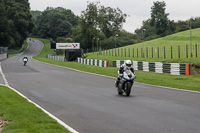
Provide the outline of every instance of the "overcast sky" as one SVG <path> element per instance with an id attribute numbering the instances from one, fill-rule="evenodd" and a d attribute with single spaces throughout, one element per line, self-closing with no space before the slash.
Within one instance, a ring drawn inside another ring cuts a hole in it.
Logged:
<path id="1" fill-rule="evenodd" d="M 126 23 L 124 23 L 123 28 L 124 29 L 129 32 L 134 33 L 135 29 L 140 28 L 142 25 L 142 21 L 149 19 L 151 15 L 151 7 L 153 6 L 153 2 L 156 1 L 165 1 L 166 5 L 166 13 L 170 13 L 169 14 L 168 18 L 171 20 L 176 20 L 174 21 L 182 20 L 186 20 L 190 18 L 191 17 L 200 17 L 200 0 L 98 0 L 101 4 L 102 5 L 106 7 L 117 8 L 121 9 L 123 13 L 125 13 L 131 17 L 126 18 Z M 86 9 L 87 5 L 87 1 L 91 2 L 98 1 L 96 0 L 29 0 L 31 10 L 36 10 L 43 11 L 48 7 L 63 7 L 63 8 L 72 10 L 76 15 L 80 15 L 82 11 Z"/>

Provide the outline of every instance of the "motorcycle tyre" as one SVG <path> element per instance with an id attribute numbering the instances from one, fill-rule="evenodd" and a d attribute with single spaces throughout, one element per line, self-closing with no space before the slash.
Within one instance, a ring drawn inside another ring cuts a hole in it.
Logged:
<path id="1" fill-rule="evenodd" d="M 121 95 L 123 94 L 123 92 L 119 92 L 118 90 L 118 94 Z"/>
<path id="2" fill-rule="evenodd" d="M 129 96 L 131 92 L 132 83 L 131 82 L 127 82 L 126 84 L 125 82 L 125 92 L 126 96 Z"/>
<path id="3" fill-rule="evenodd" d="M 117 88 L 119 96 L 120 95 L 124 94 L 122 93 L 124 92 L 119 91 L 119 85 Z"/>
<path id="4" fill-rule="evenodd" d="M 24 62 L 24 66 L 26 66 L 26 63 L 28 62 Z"/>

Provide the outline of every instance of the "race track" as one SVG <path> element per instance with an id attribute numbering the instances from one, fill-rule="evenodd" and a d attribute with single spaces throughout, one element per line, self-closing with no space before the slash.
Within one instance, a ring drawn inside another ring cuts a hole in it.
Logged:
<path id="1" fill-rule="evenodd" d="M 200 133 L 200 93 L 182 91 L 138 83 L 136 82 L 133 87 L 130 97 L 118 96 L 114 84 L 114 78 L 106 77 L 77 71 L 44 63 L 29 58 L 35 55 L 36 55 L 41 51 L 43 44 L 39 41 L 35 40 L 34 42 L 29 40 L 29 47 L 26 52 L 15 57 L 9 58 L 1 62 L 1 66 L 4 74 L 9 85 L 14 88 L 39 105 L 73 128 L 80 133 Z M 22 58 L 25 54 L 29 57 L 28 65 L 23 67 Z"/>

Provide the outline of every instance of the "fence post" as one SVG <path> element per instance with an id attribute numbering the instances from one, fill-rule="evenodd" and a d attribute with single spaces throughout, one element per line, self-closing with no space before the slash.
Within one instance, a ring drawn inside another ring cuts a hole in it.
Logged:
<path id="1" fill-rule="evenodd" d="M 196 59 L 197 57 L 197 44 L 195 45 L 196 51 Z"/>
<path id="2" fill-rule="evenodd" d="M 137 59 L 138 57 L 138 47 L 137 49 Z"/>
<path id="3" fill-rule="evenodd" d="M 153 57 L 153 46 L 152 48 L 152 59 Z"/>
<path id="4" fill-rule="evenodd" d="M 129 52 L 129 58 L 130 56 L 130 48 L 128 48 Z"/>
<path id="5" fill-rule="evenodd" d="M 99 55 L 101 55 L 101 47 L 99 47 Z"/>
<path id="6" fill-rule="evenodd" d="M 125 49 L 125 58 L 126 56 L 126 47 Z"/>
<path id="7" fill-rule="evenodd" d="M 99 55 L 102 55 L 102 50 L 100 46 L 99 49 Z"/>
<path id="8" fill-rule="evenodd" d="M 178 55 L 180 59 L 180 44 L 178 47 Z"/>
<path id="9" fill-rule="evenodd" d="M 171 59 L 173 58 L 173 54 L 172 51 L 173 53 L 172 49 L 172 45 L 171 47 Z"/>
<path id="10" fill-rule="evenodd" d="M 113 55 L 113 48 L 112 50 L 112 57 Z"/>
<path id="11" fill-rule="evenodd" d="M 133 59 L 134 57 L 134 47 L 133 49 Z"/>
<path id="12" fill-rule="evenodd" d="M 186 43 L 186 58 L 188 58 L 188 45 Z"/>
<path id="13" fill-rule="evenodd" d="M 158 59 L 159 57 L 159 47 L 157 47 L 158 51 Z"/>
<path id="14" fill-rule="evenodd" d="M 148 59 L 148 47 L 146 47 L 146 56 Z"/>
<path id="15" fill-rule="evenodd" d="M 123 56 L 123 49 L 121 47 L 121 56 Z"/>
<path id="16" fill-rule="evenodd" d="M 164 45 L 164 58 L 166 58 L 165 47 Z"/>
<path id="17" fill-rule="evenodd" d="M 143 48 L 141 48 L 141 58 L 143 58 Z"/>

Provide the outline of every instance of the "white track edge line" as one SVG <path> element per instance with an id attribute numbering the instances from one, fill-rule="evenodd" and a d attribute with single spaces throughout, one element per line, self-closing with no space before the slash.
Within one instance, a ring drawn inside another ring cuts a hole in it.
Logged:
<path id="1" fill-rule="evenodd" d="M 1 61 L 0 63 L 0 72 L 4 80 L 5 84 L 6 85 L 0 84 L 1 85 L 5 86 L 9 88 L 15 92 L 19 95 L 24 98 L 29 102 L 33 104 L 37 107 L 41 109 L 41 110 L 47 114 L 52 118 L 58 122 L 59 124 L 63 126 L 71 132 L 74 133 L 80 133 L 78 132 L 68 125 L 62 121 L 52 114 L 37 104 L 31 100 L 29 99 L 24 95 L 10 86 L 9 85 L 5 77 L 5 76 L 2 71 L 1 66 Z"/>
<path id="2" fill-rule="evenodd" d="M 6 79 L 4 74 L 3 73 L 1 66 L 1 61 L 0 63 L 0 73 L 2 76 L 4 82 L 7 87 L 8 85 L 8 83 Z"/>

